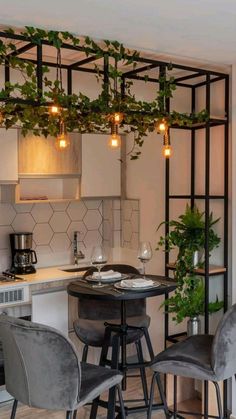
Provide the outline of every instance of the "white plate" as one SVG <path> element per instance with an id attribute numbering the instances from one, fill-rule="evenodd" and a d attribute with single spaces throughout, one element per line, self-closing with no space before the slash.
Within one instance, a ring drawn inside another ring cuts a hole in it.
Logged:
<path id="1" fill-rule="evenodd" d="M 160 282 L 154 281 L 154 284 L 148 286 L 142 287 L 135 287 L 131 285 L 130 286 L 130 287 L 126 285 L 127 286 L 123 286 L 120 282 L 115 283 L 114 286 L 116 288 L 122 290 L 133 291 L 137 291 L 139 292 L 153 289 L 158 287 L 162 284 L 158 283 Z"/>
<path id="2" fill-rule="evenodd" d="M 101 278 L 100 282 L 105 284 L 106 283 L 118 283 L 119 281 L 128 279 L 131 277 L 127 274 L 120 274 L 122 275 L 118 278 Z M 99 279 L 98 278 L 94 278 L 91 274 L 89 277 L 88 275 L 85 279 L 87 282 L 98 283 Z"/>

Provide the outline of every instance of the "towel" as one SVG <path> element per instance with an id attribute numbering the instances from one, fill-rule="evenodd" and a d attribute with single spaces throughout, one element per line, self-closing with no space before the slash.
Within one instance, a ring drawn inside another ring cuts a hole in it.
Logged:
<path id="1" fill-rule="evenodd" d="M 118 272 L 112 271 L 114 270 L 108 270 L 110 271 L 101 272 L 101 276 L 100 278 L 103 279 L 118 279 L 122 277 L 122 274 Z M 99 279 L 99 273 L 100 272 L 94 272 L 92 276 L 95 279 Z"/>
<path id="2" fill-rule="evenodd" d="M 130 288 L 141 288 L 150 287 L 154 285 L 154 281 L 149 279 L 140 278 L 136 278 L 134 279 L 122 280 L 120 284 L 121 286 L 125 288 L 125 287 Z"/>

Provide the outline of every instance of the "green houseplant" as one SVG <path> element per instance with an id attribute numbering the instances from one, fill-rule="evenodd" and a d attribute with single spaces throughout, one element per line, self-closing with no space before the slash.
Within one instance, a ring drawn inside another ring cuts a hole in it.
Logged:
<path id="1" fill-rule="evenodd" d="M 169 252 L 174 248 L 178 248 L 178 253 L 175 265 L 175 278 L 177 282 L 177 287 L 174 295 L 166 300 L 163 304 L 169 313 L 174 313 L 173 320 L 180 324 L 186 318 L 192 319 L 204 314 L 205 310 L 205 292 L 204 283 L 202 279 L 195 275 L 195 271 L 196 267 L 200 267 L 201 263 L 196 266 L 194 262 L 194 256 L 195 252 L 204 249 L 205 243 L 205 213 L 200 211 L 195 205 L 192 209 L 188 204 L 184 214 L 180 215 L 178 220 L 171 220 L 168 224 L 170 228 L 170 232 L 165 236 L 161 236 L 158 244 L 157 251 L 160 247 L 164 247 L 164 251 Z M 220 240 L 213 227 L 220 219 L 213 219 L 212 212 L 209 216 L 209 228 L 208 232 L 209 242 L 209 252 L 219 246 Z M 222 309 L 223 303 L 216 298 L 215 302 L 209 303 L 208 308 L 209 314 Z M 159 229 L 166 222 L 162 222 L 157 229 Z"/>
<path id="2" fill-rule="evenodd" d="M 161 236 L 159 240 L 157 250 L 162 247 L 164 247 L 164 251 L 169 252 L 174 248 L 178 248 L 178 252 L 175 269 L 175 278 L 180 285 L 187 274 L 188 273 L 192 275 L 196 266 L 194 262 L 194 253 L 197 251 L 203 251 L 205 244 L 205 213 L 200 211 L 195 205 L 192 209 L 188 204 L 184 214 L 180 215 L 178 220 L 172 220 L 168 222 L 171 231 L 165 236 Z M 209 251 L 211 252 L 214 248 L 219 247 L 220 239 L 213 229 L 213 227 L 219 220 L 219 218 L 214 220 L 211 212 L 209 218 L 209 228 L 208 232 L 209 242 Z M 162 222 L 158 227 L 158 229 L 166 222 Z M 198 267 L 200 267 L 200 263 L 198 263 Z"/>

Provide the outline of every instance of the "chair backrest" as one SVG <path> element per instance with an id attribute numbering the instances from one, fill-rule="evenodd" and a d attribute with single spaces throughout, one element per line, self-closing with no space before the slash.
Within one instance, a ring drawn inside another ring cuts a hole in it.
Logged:
<path id="1" fill-rule="evenodd" d="M 56 330 L 47 326 L 18 319 L 3 315 L 0 315 L 0 334 L 3 346 L 5 377 L 7 391 L 17 400 L 29 406 L 45 409 L 58 410 L 73 410 L 78 403 L 78 397 L 80 389 L 80 377 L 81 379 L 80 364 L 77 354 L 72 344 L 66 337 Z"/>
<path id="2" fill-rule="evenodd" d="M 219 324 L 217 328 L 215 336 L 213 341 L 211 357 L 211 364 L 216 376 L 218 380 L 223 380 L 232 377 L 236 372 L 236 304 L 234 304 L 224 315 Z"/>
<path id="3" fill-rule="evenodd" d="M 80 298 L 78 304 L 78 314 L 80 318 L 94 320 L 109 320 L 120 319 L 121 308 L 120 301 L 101 301 L 94 299 L 86 299 Z M 127 317 L 141 316 L 146 314 L 146 301 L 143 299 L 136 299 L 138 300 L 126 301 L 126 313 Z M 112 264 L 106 265 L 102 268 L 102 271 L 113 270 L 122 273 L 133 274 L 140 275 L 139 271 L 134 267 L 129 265 L 121 264 Z M 82 277 L 85 278 L 90 275 L 98 269 L 94 267 L 89 268 Z"/>

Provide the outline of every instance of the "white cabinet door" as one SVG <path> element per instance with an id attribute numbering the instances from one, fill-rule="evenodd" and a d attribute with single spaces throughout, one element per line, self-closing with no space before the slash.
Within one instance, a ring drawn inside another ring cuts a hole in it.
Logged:
<path id="1" fill-rule="evenodd" d="M 121 190 L 121 170 L 120 153 L 120 149 L 111 149 L 108 145 L 108 141 L 109 135 L 99 134 L 84 134 L 82 137 L 82 168 L 81 191 L 81 197 L 105 197 L 120 196 Z"/>
<path id="2" fill-rule="evenodd" d="M 10 129 L 6 130 L 5 128 L 1 128 L 0 131 L 0 183 L 16 183 L 18 179 L 18 150 L 17 139 L 18 133 L 17 129 Z"/>
<path id="3" fill-rule="evenodd" d="M 38 293 L 32 295 L 32 321 L 43 324 L 53 327 L 57 329 L 68 336 L 68 295 L 66 290 L 45 290 Z"/>

